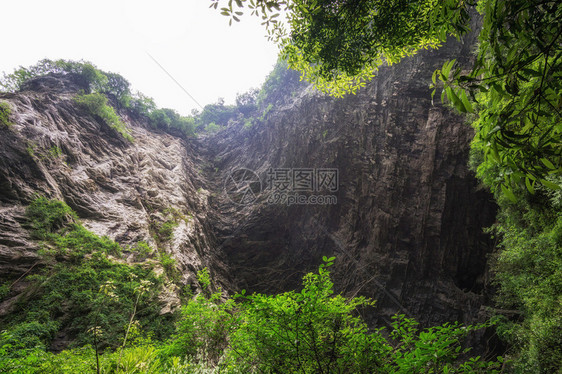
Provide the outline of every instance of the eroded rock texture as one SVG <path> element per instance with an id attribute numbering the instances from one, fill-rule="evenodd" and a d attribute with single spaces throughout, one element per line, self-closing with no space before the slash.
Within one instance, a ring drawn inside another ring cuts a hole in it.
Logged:
<path id="1" fill-rule="evenodd" d="M 132 118 L 125 118 L 135 142 L 127 141 L 102 121 L 81 109 L 72 101 L 79 87 L 74 85 L 69 77 L 47 76 L 28 83 L 21 93 L 1 95 L 0 99 L 11 104 L 13 126 L 1 129 L 0 144 L 0 228 L 0 275 L 18 276 L 38 261 L 37 246 L 30 238 L 25 226 L 24 209 L 38 194 L 63 201 L 75 210 L 86 227 L 99 235 L 107 235 L 121 244 L 133 246 L 141 240 L 173 255 L 183 271 L 183 283 L 196 283 L 195 270 L 212 264 L 211 268 L 220 268 L 211 245 L 212 235 L 207 218 L 208 206 L 204 178 L 199 172 L 201 162 L 195 155 L 197 145 L 158 131 L 146 128 Z M 158 241 L 158 231 L 166 221 L 172 219 L 177 223 L 170 240 Z"/>
<path id="2" fill-rule="evenodd" d="M 217 197 L 212 205 L 222 212 L 216 232 L 238 286 L 252 290 L 274 292 L 298 286 L 301 274 L 318 266 L 322 255 L 338 256 L 333 270 L 338 289 L 348 294 L 363 294 L 378 300 L 378 311 L 385 317 L 400 311 L 415 316 L 424 323 L 432 324 L 446 320 L 475 321 L 484 300 L 486 257 L 492 247 L 481 229 L 493 223 L 495 208 L 490 195 L 479 190 L 474 176 L 467 168 L 469 145 L 473 132 L 461 117 L 439 104 L 432 104 L 429 87 L 432 72 L 448 58 L 469 55 L 471 40 L 461 43 L 452 41 L 444 49 L 423 52 L 395 66 L 383 68 L 375 79 L 356 95 L 337 100 L 306 89 L 291 101 L 280 107 L 267 120 L 248 129 L 240 125 L 206 141 L 220 176 L 216 180 L 228 178 L 228 174 L 242 167 L 256 171 L 266 189 L 253 204 L 235 205 L 224 194 Z M 336 205 L 288 205 L 267 203 L 272 193 L 267 183 L 269 168 L 336 168 L 339 172 L 339 186 Z"/>

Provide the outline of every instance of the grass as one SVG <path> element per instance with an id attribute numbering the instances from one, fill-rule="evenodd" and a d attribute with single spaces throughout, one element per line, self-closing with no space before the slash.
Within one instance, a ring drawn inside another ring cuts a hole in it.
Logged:
<path id="1" fill-rule="evenodd" d="M 124 122 L 120 118 L 109 104 L 107 99 L 102 93 L 91 93 L 93 94 L 79 95 L 74 99 L 79 106 L 85 109 L 91 114 L 100 118 L 108 125 L 123 136 L 127 140 L 132 142 L 135 139 L 130 135 L 129 130 Z"/>
<path id="2" fill-rule="evenodd" d="M 5 102 L 0 102 L 0 125 L 7 127 L 9 127 L 13 125 L 14 124 L 10 121 L 10 117 L 12 113 L 11 108 L 9 104 Z"/>

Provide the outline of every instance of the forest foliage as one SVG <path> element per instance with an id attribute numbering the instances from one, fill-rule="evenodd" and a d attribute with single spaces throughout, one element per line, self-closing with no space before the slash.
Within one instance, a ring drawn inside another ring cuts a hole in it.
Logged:
<path id="1" fill-rule="evenodd" d="M 94 116 L 99 118 L 129 141 L 133 141 L 130 130 L 121 116 L 127 115 L 134 119 L 142 121 L 153 128 L 162 130 L 176 136 L 187 138 L 206 133 L 214 133 L 223 129 L 233 121 L 252 123 L 263 121 L 264 111 L 268 106 L 282 97 L 287 76 L 291 74 L 283 62 L 279 62 L 264 83 L 261 89 L 251 89 L 246 92 L 237 94 L 235 105 L 227 105 L 221 97 L 214 103 L 206 105 L 201 111 L 194 110 L 190 116 L 183 116 L 172 109 L 158 107 L 153 99 L 139 92 L 132 92 L 130 83 L 119 74 L 103 71 L 88 61 L 54 60 L 45 59 L 30 67 L 20 67 L 10 74 L 5 74 L 0 81 L 0 91 L 13 92 L 25 89 L 26 83 L 36 78 L 51 75 L 65 75 L 81 88 L 81 92 L 74 99 L 77 104 Z M 8 126 L 10 111 L 8 104 L 1 102 L 0 107 L 0 124 Z"/>
<path id="2" fill-rule="evenodd" d="M 324 258 L 317 272 L 305 275 L 301 289 L 274 295 L 240 293 L 228 298 L 214 283 L 208 270 L 204 268 L 198 272 L 199 292 L 185 300 L 179 316 L 173 317 L 159 314 L 158 294 L 164 285 L 162 277 L 156 276 L 150 264 L 126 264 L 118 260 L 122 248 L 107 238 L 100 238 L 84 229 L 74 212 L 63 202 L 38 197 L 27 209 L 28 226 L 33 236 L 45 244 L 44 257 L 58 259 L 36 274 L 27 276 L 25 281 L 35 285 L 17 304 L 11 315 L 2 317 L 3 330 L 0 334 L 0 371 L 18 373 L 182 373 L 205 372 L 244 373 L 373 373 L 409 373 L 419 371 L 459 373 L 498 372 L 502 358 L 487 360 L 473 355 L 463 346 L 464 339 L 474 331 L 491 325 L 463 326 L 457 323 L 420 329 L 415 321 L 401 315 L 395 316 L 389 328 L 369 329 L 361 317 L 361 311 L 374 303 L 365 297 L 346 298 L 334 293 L 329 269 L 335 258 Z M 72 345 L 55 354 L 48 351 L 52 341 L 62 333 L 72 338 Z M 1 297 L 9 296 L 9 289 Z"/>
<path id="3" fill-rule="evenodd" d="M 556 373 L 562 360 L 562 164 L 561 123 L 562 98 L 562 4 L 556 0 L 406 1 L 398 0 L 342 1 L 300 0 L 288 1 L 236 0 L 219 7 L 219 0 L 210 3 L 235 22 L 247 11 L 262 18 L 270 38 L 280 45 L 284 61 L 320 90 L 336 96 L 357 92 L 384 63 L 391 64 L 424 48 L 437 48 L 450 36 L 460 37 L 467 32 L 471 7 L 475 5 L 484 18 L 472 69 L 450 61 L 433 74 L 433 89 L 460 112 L 465 113 L 475 129 L 470 161 L 479 178 L 495 195 L 500 208 L 496 224 L 488 230 L 497 237 L 500 249 L 491 261 L 501 319 L 496 332 L 510 344 L 508 367 L 517 372 Z M 369 329 L 361 318 L 361 310 L 372 302 L 362 298 L 347 299 L 333 293 L 327 264 L 304 277 L 302 289 L 275 295 L 238 295 L 229 299 L 219 291 L 211 292 L 209 273 L 200 271 L 201 292 L 185 303 L 177 322 L 158 317 L 154 299 L 163 281 L 142 266 L 121 264 L 110 259 L 123 249 L 107 238 L 98 238 L 79 224 L 75 215 L 66 206 L 40 199 L 27 209 L 31 231 L 45 246 L 45 255 L 66 260 L 32 277 L 34 302 L 19 305 L 21 312 L 0 335 L 0 369 L 16 372 L 88 372 L 100 367 L 103 372 L 190 372 L 217 369 L 227 372 L 372 372 L 372 366 L 381 372 L 473 372 L 498 370 L 502 359 L 492 362 L 463 355 L 462 339 L 474 328 L 452 324 L 421 330 L 413 320 L 397 315 L 388 331 Z M 2 79 L 3 90 L 19 90 L 27 80 L 47 74 L 71 74 L 84 91 L 76 102 L 111 124 L 114 116 L 103 108 L 111 106 L 117 116 L 125 112 L 165 131 L 190 136 L 202 129 L 218 131 L 234 119 L 264 119 L 276 99 L 284 94 L 279 84 L 289 73 L 278 65 L 261 90 L 240 95 L 235 106 L 219 101 L 186 118 L 168 109 L 159 109 L 151 98 L 131 92 L 129 83 L 119 75 L 101 71 L 90 63 L 44 60 L 35 66 L 19 69 Z M 63 328 L 76 339 L 76 346 L 57 355 L 45 351 L 55 335 Z M 139 301 L 142 305 L 131 339 L 123 338 L 131 329 L 130 316 Z M 152 291 L 139 296 L 139 279 L 149 279 Z M 1 106 L 2 123 L 10 118 L 9 106 Z M 10 284 L 0 287 L 2 299 L 10 295 Z M 163 257 L 168 267 L 174 267 L 171 259 Z"/>

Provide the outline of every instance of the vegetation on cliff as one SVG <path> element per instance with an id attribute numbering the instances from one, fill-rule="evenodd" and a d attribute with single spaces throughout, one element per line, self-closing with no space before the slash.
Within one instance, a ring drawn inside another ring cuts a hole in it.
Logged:
<path id="1" fill-rule="evenodd" d="M 151 261 L 146 243 L 137 245 L 145 261 L 129 264 L 122 262 L 123 248 L 108 238 L 101 238 L 87 231 L 67 205 L 39 198 L 27 209 L 29 229 L 44 246 L 44 268 L 38 273 L 17 280 L 31 285 L 13 305 L 14 311 L 0 320 L 5 328 L 0 337 L 0 369 L 13 372 L 188 372 L 217 369 L 227 372 L 373 372 L 466 372 L 498 370 L 499 363 L 463 356 L 462 339 L 475 328 L 446 325 L 419 331 L 414 321 L 397 315 L 389 330 L 368 330 L 359 313 L 371 303 L 363 298 L 346 299 L 333 293 L 327 264 L 304 278 L 302 290 L 275 295 L 236 295 L 233 299 L 212 291 L 208 272 L 199 272 L 202 292 L 184 303 L 180 319 L 159 315 L 158 293 L 164 285 L 164 277 L 154 274 L 156 263 L 173 273 L 174 261 L 162 253 L 159 261 Z M 510 368 L 517 372 L 556 372 L 562 359 L 562 197 L 561 50 L 562 5 L 557 1 L 479 0 L 478 8 L 484 18 L 474 67 L 468 72 L 451 60 L 434 74 L 433 87 L 460 112 L 468 113 L 477 134 L 472 145 L 472 166 L 481 180 L 495 195 L 500 208 L 497 223 L 489 231 L 498 238 L 500 249 L 492 260 L 500 316 L 497 333 L 509 343 Z M 253 13 L 264 16 L 271 38 L 280 44 L 284 60 L 322 91 L 338 96 L 359 90 L 382 63 L 394 63 L 420 49 L 438 47 L 450 35 L 459 37 L 468 30 L 469 10 L 476 2 L 456 0 L 438 1 L 267 1 L 239 0 L 223 8 L 223 13 L 238 22 L 242 7 L 247 4 Z M 234 119 L 243 119 L 248 124 L 265 119 L 277 99 L 287 94 L 277 84 L 289 73 L 278 65 L 261 90 L 240 95 L 235 106 L 219 101 L 191 117 L 183 117 L 170 109 L 158 109 L 152 99 L 131 92 L 129 83 L 119 75 L 101 71 L 88 62 L 42 60 L 37 66 L 19 69 L 1 82 L 5 90 L 19 90 L 32 78 L 52 74 L 68 75 L 83 91 L 76 95 L 75 103 L 101 119 L 125 137 L 130 136 L 119 115 L 145 120 L 150 126 L 181 136 L 193 136 L 196 131 L 217 131 Z M 74 346 L 57 355 L 46 352 L 56 337 L 67 336 Z M 0 104 L 0 125 L 10 126 L 11 107 Z M 276 19 L 280 8 L 288 9 L 288 31 Z M 0 287 L 1 300 L 9 298 L 14 281 Z M 162 241 L 169 237 L 170 225 L 157 229 Z"/>
<path id="2" fill-rule="evenodd" d="M 152 99 L 141 94 L 132 92 L 128 81 L 119 74 L 102 71 L 89 62 L 81 61 L 59 60 L 54 61 L 47 59 L 39 61 L 36 65 L 28 67 L 21 67 L 12 73 L 4 76 L 0 83 L 0 90 L 14 92 L 25 88 L 25 84 L 33 79 L 51 74 L 66 75 L 84 91 L 76 97 L 75 101 L 81 106 L 87 109 L 90 113 L 103 119 L 106 123 L 117 131 L 127 139 L 132 140 L 128 130 L 115 111 L 123 111 L 136 118 L 142 118 L 153 127 L 181 136 L 194 136 L 195 125 L 192 118 L 181 116 L 172 109 L 159 109 Z"/>
<path id="3" fill-rule="evenodd" d="M 4 102 L 0 102 L 0 125 L 7 127 L 8 127 L 12 124 L 10 120 L 11 110 L 10 106 L 6 103 Z"/>
<path id="4" fill-rule="evenodd" d="M 219 131 L 227 126 L 230 121 L 243 121 L 250 124 L 257 121 L 263 121 L 266 112 L 287 93 L 287 82 L 291 81 L 293 87 L 297 82 L 294 72 L 287 70 L 287 64 L 280 60 L 260 90 L 254 89 L 237 95 L 236 105 L 226 105 L 221 98 L 216 103 L 206 105 L 200 112 L 195 110 L 191 116 L 182 116 L 172 109 L 158 107 L 153 99 L 138 92 L 132 93 L 129 82 L 119 74 L 104 71 L 87 61 L 55 60 L 44 59 L 32 66 L 20 68 L 0 79 L 0 91 L 15 92 L 26 88 L 26 83 L 36 78 L 54 74 L 66 76 L 81 89 L 74 99 L 77 104 L 93 115 L 99 118 L 129 141 L 133 140 L 127 125 L 120 115 L 128 115 L 133 118 L 141 120 L 153 128 L 162 130 L 176 136 L 191 137 L 201 133 L 211 133 Z M 0 125 L 9 125 L 10 108 L 6 103 L 0 103 Z"/>
<path id="5" fill-rule="evenodd" d="M 374 303 L 362 297 L 346 298 L 334 294 L 329 269 L 335 258 L 325 258 L 317 273 L 309 273 L 303 279 L 302 289 L 274 295 L 240 293 L 231 298 L 225 297 L 220 288 L 214 290 L 208 269 L 201 269 L 198 274 L 201 292 L 185 301 L 178 319 L 160 314 L 157 296 L 163 286 L 164 277 L 155 275 L 153 262 L 125 263 L 120 259 L 121 247 L 111 240 L 93 235 L 80 224 L 74 212 L 64 203 L 39 197 L 27 209 L 28 225 L 33 235 L 44 243 L 44 269 L 36 275 L 29 275 L 22 280 L 33 285 L 16 302 L 10 314 L 1 318 L 5 327 L 0 336 L 0 370 L 17 373 L 73 373 L 77 372 L 120 373 L 167 373 L 218 372 L 235 373 L 268 372 L 333 373 L 354 372 L 409 373 L 419 371 L 446 372 L 498 372 L 502 359 L 487 361 L 477 356 L 470 358 L 468 349 L 463 349 L 464 337 L 488 325 L 462 326 L 456 323 L 419 330 L 416 322 L 402 315 L 396 316 L 389 329 L 369 329 L 361 317 L 361 311 Z M 53 341 L 63 334 L 72 345 L 56 354 L 47 351 Z M 1 297 L 9 296 L 9 288 Z"/>
<path id="6" fill-rule="evenodd" d="M 9 314 L 0 317 L 3 328 L 1 340 L 6 355 L 0 361 L 23 358 L 29 349 L 48 349 L 56 338 L 77 347 L 92 343 L 92 328 L 98 329 L 96 345 L 99 350 L 118 346 L 121 332 L 128 323 L 135 308 L 135 326 L 149 336 L 161 339 L 170 335 L 173 315 L 160 315 L 161 304 L 157 297 L 165 281 L 164 277 L 155 275 L 156 260 L 130 264 L 122 260 L 123 247 L 108 238 L 95 235 L 82 226 L 74 212 L 63 202 L 38 197 L 27 209 L 28 224 L 32 235 L 43 244 L 41 270 L 6 284 L 6 288 L 1 295 L 3 300 L 11 297 L 11 290 L 19 281 L 28 284 L 27 291 L 19 296 L 9 308 Z M 140 295 L 139 290 L 142 283 L 146 290 Z"/>

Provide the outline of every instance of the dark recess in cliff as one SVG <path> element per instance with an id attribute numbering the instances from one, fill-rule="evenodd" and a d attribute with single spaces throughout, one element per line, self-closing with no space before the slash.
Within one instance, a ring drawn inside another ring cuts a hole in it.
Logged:
<path id="1" fill-rule="evenodd" d="M 222 193 L 213 199 L 218 240 L 238 287 L 252 291 L 277 292 L 297 287 L 304 272 L 314 270 L 323 255 L 338 256 L 332 272 L 339 291 L 350 295 L 361 294 L 378 300 L 376 317 L 380 324 L 397 311 L 408 313 L 427 325 L 456 320 L 471 323 L 482 319 L 486 301 L 486 260 L 494 245 L 481 229 L 493 223 L 496 209 L 492 196 L 480 189 L 474 175 L 467 167 L 469 144 L 474 132 L 462 117 L 437 102 L 432 103 L 429 87 L 432 72 L 453 57 L 468 65 L 474 34 L 460 42 L 452 40 L 439 50 L 424 51 L 394 66 L 382 68 L 377 77 L 355 96 L 336 99 L 319 94 L 310 88 L 300 89 L 290 102 L 277 107 L 267 121 L 249 129 L 237 124 L 215 136 L 204 139 L 207 156 L 219 170 L 213 181 L 219 187 L 232 171 L 242 168 L 253 169 L 265 183 L 270 168 L 335 168 L 339 170 L 339 186 L 336 205 L 285 205 L 267 203 L 269 190 L 264 190 L 253 204 L 235 205 Z"/>

